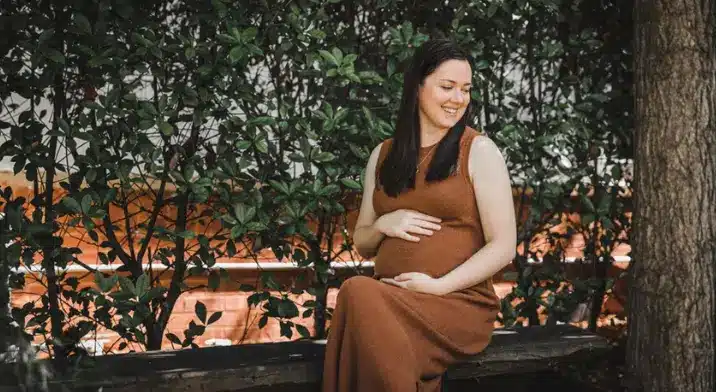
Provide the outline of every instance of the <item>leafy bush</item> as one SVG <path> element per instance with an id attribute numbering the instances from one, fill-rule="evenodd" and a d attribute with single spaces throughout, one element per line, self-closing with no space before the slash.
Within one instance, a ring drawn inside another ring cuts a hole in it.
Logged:
<path id="1" fill-rule="evenodd" d="M 99 325 L 116 331 L 127 345 L 159 349 L 176 300 L 189 289 L 188 276 L 207 276 L 206 285 L 215 290 L 229 274 L 214 265 L 223 258 L 257 258 L 260 251 L 270 248 L 277 258 L 307 268 L 306 282 L 283 288 L 268 274 L 263 274 L 263 287 L 248 299 L 265 310 L 262 326 L 271 317 L 280 319 L 283 336 L 309 335 L 309 331 L 294 322 L 299 316 L 316 318 L 315 338 L 325 336 L 326 288 L 340 284 L 329 265 L 343 255 L 357 260 L 347 230 L 348 213 L 357 209 L 364 167 L 372 147 L 392 134 L 405 63 L 415 48 L 432 36 L 451 35 L 475 57 L 473 98 L 478 108 L 473 124 L 487 131 L 505 151 L 521 205 L 529 200 L 527 215 L 520 225 L 520 242 L 526 245 L 567 212 L 579 210 L 586 214 L 574 230 L 587 234 L 586 258 L 597 268 L 590 278 L 564 285 L 561 240 L 550 235 L 553 246 L 547 255 L 524 251 L 515 261 L 518 285 L 503 304 L 502 321 L 510 326 L 523 317 L 535 324 L 540 305 L 545 305 L 551 321 L 564 320 L 577 304 L 590 299 L 599 304 L 609 284 L 604 273 L 609 249 L 628 226 L 620 190 L 628 186 L 622 171 L 630 155 L 628 44 L 630 37 L 629 22 L 612 25 L 601 22 L 629 15 L 630 9 L 619 2 L 498 1 L 424 2 L 303 0 L 272 6 L 265 2 L 137 2 L 126 0 L 71 0 L 61 4 L 7 0 L 2 3 L 1 129 L 5 139 L 0 151 L 34 185 L 30 200 L 14 199 L 8 187 L 4 191 L 6 205 L 21 203 L 28 209 L 25 218 L 13 214 L 10 224 L 27 219 L 7 262 L 40 268 L 47 291 L 37 305 L 14 309 L 13 317 L 29 335 L 48 336 L 53 355 L 64 356 L 81 351 L 76 342 Z M 81 264 L 79 244 L 98 246 L 101 263 L 122 265 L 112 274 L 84 267 L 95 276 L 96 286 L 79 289 L 79 280 L 61 272 L 70 263 Z M 186 347 L 221 315 L 198 303 L 196 319 L 181 338 L 170 334 L 167 339 Z M 307 291 L 316 297 L 301 316 L 289 294 Z M 541 255 L 554 268 L 534 269 L 527 259 Z M 74 233 L 78 244 L 62 243 L 66 233 Z M 147 264 L 162 264 L 161 274 Z"/>

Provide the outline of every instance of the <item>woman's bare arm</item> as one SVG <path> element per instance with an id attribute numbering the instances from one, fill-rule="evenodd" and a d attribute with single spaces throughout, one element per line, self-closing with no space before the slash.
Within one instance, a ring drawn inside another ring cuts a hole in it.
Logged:
<path id="1" fill-rule="evenodd" d="M 486 245 L 461 265 L 439 279 L 442 283 L 445 292 L 458 291 L 475 285 L 488 279 L 511 262 L 514 257 L 516 249 L 516 223 L 511 184 L 504 158 L 493 141 L 484 136 L 478 136 L 473 140 L 469 158 L 469 170 L 475 192 L 476 200 L 486 241 Z"/>
<path id="2" fill-rule="evenodd" d="M 366 258 L 370 258 L 374 257 L 380 244 L 386 236 L 374 226 L 377 219 L 378 218 L 373 206 L 373 195 L 375 188 L 376 168 L 381 147 L 380 143 L 372 152 L 367 164 L 365 172 L 364 187 L 361 205 L 353 236 L 354 244 L 359 254 Z"/>

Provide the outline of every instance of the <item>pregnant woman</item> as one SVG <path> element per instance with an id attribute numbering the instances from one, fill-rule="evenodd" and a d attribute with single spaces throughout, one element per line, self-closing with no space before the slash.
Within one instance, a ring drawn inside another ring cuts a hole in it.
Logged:
<path id="1" fill-rule="evenodd" d="M 448 40 L 432 40 L 418 49 L 405 76 L 399 115 L 394 136 L 374 149 L 367 165 L 363 198 L 353 240 L 361 255 L 375 260 L 374 278 L 359 276 L 346 280 L 340 289 L 328 339 L 323 378 L 323 392 L 396 392 L 439 391 L 441 378 L 448 367 L 483 350 L 490 340 L 499 304 L 491 277 L 510 262 L 515 254 L 516 227 L 510 182 L 504 159 L 496 146 L 488 137 L 469 127 L 472 70 L 466 54 Z"/>

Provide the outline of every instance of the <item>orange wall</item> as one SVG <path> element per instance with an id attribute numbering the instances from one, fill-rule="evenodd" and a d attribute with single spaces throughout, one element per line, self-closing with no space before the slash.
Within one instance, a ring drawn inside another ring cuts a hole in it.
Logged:
<path id="1" fill-rule="evenodd" d="M 257 324 L 261 311 L 249 308 L 246 299 L 250 294 L 238 290 L 238 283 L 256 284 L 259 275 L 253 271 L 238 271 L 234 270 L 230 272 L 231 283 L 223 283 L 215 293 L 205 289 L 199 289 L 183 294 L 178 301 L 170 320 L 167 332 L 173 332 L 182 339 L 182 331 L 194 317 L 194 306 L 197 301 L 202 301 L 206 306 L 210 314 L 216 311 L 223 311 L 223 316 L 219 321 L 209 327 L 204 335 L 196 340 L 198 344 L 204 345 L 208 339 L 228 339 L 233 343 L 251 343 L 281 341 L 278 323 L 272 319 L 264 329 L 259 329 Z M 96 247 L 82 240 L 84 234 L 77 228 L 65 234 L 66 246 L 77 246 L 84 250 L 79 260 L 88 264 L 99 264 Z M 13 293 L 13 301 L 16 305 L 36 300 L 45 288 L 33 277 L 27 276 L 28 283 L 24 290 Z M 12 186 L 15 195 L 28 195 L 32 186 L 23 177 L 0 173 L 0 187 Z M 619 281 L 615 287 L 616 294 L 605 301 L 605 313 L 621 313 L 624 296 L 624 283 Z M 565 247 L 567 257 L 581 257 L 585 239 L 578 235 L 574 235 Z M 512 283 L 503 279 L 502 273 L 513 270 L 510 266 L 496 276 L 496 289 L 501 297 L 510 292 Z M 110 331 L 98 331 L 96 339 L 107 339 L 104 350 L 116 350 L 116 335 Z M 277 280 L 288 283 L 296 278 L 296 272 L 276 272 Z M 531 246 L 532 250 L 547 250 L 549 244 L 543 239 L 535 238 Z M 569 221 L 578 221 L 579 215 L 574 214 L 565 217 L 562 225 L 552 228 L 553 231 L 562 231 Z M 609 272 L 610 276 L 617 276 L 622 269 L 626 267 L 626 263 L 616 263 Z M 630 247 L 625 243 L 615 248 L 614 255 L 627 255 Z M 93 284 L 93 274 L 81 274 L 82 284 L 87 285 Z M 274 261 L 274 255 L 269 251 L 265 251 L 260 254 L 261 261 Z M 254 262 L 250 259 L 235 258 L 219 261 L 241 263 Z M 352 228 L 357 215 L 355 211 L 348 216 L 348 229 Z M 122 217 L 123 211 L 113 208 L 109 211 L 113 218 Z M 329 297 L 329 307 L 334 305 L 336 290 L 331 290 Z M 205 279 L 192 278 L 188 281 L 190 285 L 205 283 Z M 337 250 L 343 241 L 339 231 L 334 240 Z M 133 218 L 135 224 L 143 220 L 148 220 L 148 216 L 140 214 Z M 313 320 L 309 318 L 301 321 L 311 331 Z M 292 297 L 300 301 L 311 299 L 304 295 Z M 152 202 L 145 197 L 137 202 L 147 205 Z M 351 255 L 345 253 L 339 258 L 345 260 L 352 259 Z M 197 231 L 205 228 L 195 224 L 193 228 Z M 164 348 L 170 348 L 171 344 L 165 339 Z M 355 199 L 347 203 L 356 206 Z M 575 264 L 572 273 L 578 274 Z M 129 212 L 137 212 L 136 208 L 131 208 Z M 209 228 L 216 230 L 216 224 Z M 517 251 L 524 251 L 520 245 Z M 524 207 L 522 216 L 528 207 Z"/>

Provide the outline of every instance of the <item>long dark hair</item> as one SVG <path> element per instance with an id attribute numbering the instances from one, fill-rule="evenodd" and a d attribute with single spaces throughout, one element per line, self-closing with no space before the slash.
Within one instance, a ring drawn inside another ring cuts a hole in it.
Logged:
<path id="1" fill-rule="evenodd" d="M 419 104 L 418 97 L 419 89 L 426 77 L 436 70 L 439 65 L 448 60 L 460 60 L 469 61 L 468 55 L 449 39 L 435 39 L 427 42 L 417 49 L 408 68 L 404 74 L 403 91 L 392 145 L 379 171 L 378 182 L 388 196 L 395 197 L 403 191 L 415 188 L 416 172 L 418 161 L 418 153 L 421 143 L 420 139 Z M 470 115 L 472 104 L 469 103 L 464 115 L 447 133 L 435 148 L 435 154 L 430 163 L 426 176 L 428 182 L 443 180 L 456 170 L 460 140 L 466 126 L 466 122 Z"/>

